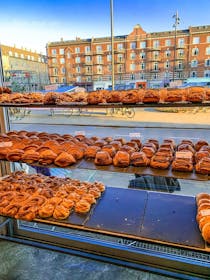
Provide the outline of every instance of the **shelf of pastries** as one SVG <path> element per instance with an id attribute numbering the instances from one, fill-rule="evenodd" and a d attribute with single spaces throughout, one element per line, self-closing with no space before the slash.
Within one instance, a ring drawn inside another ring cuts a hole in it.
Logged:
<path id="1" fill-rule="evenodd" d="M 125 172 L 145 175 L 160 176 L 192 180 L 209 180 L 210 170 L 210 146 L 207 140 L 199 140 L 195 142 L 185 138 L 177 143 L 172 139 L 166 138 L 161 142 L 156 139 L 148 138 L 143 143 L 140 139 L 132 138 L 129 141 L 123 138 L 114 138 L 109 136 L 101 138 L 95 136 L 91 137 L 87 137 L 83 135 L 76 135 L 41 132 L 15 131 L 11 131 L 0 135 L 0 159 L 12 162 L 23 162 L 35 166 L 90 169 L 114 172 Z"/>
<path id="2" fill-rule="evenodd" d="M 188 88 L 172 88 L 150 89 L 137 89 L 112 91 L 106 90 L 101 90 L 89 92 L 71 92 L 63 93 L 49 92 L 44 94 L 39 92 L 21 93 L 16 93 L 6 92 L 0 93 L 0 106 L 21 106 L 41 107 L 45 106 L 52 107 L 58 106 L 67 107 L 83 106 L 88 107 L 100 108 L 117 107 L 129 106 L 134 107 L 177 107 L 206 106 L 210 106 L 210 89 L 203 87 L 190 87 Z"/>
<path id="3" fill-rule="evenodd" d="M 89 231 L 139 240 L 151 241 L 156 243 L 170 245 L 178 247 L 192 249 L 196 251 L 206 252 L 210 251 L 209 243 L 210 239 L 210 231 L 201 234 L 196 220 L 197 208 L 195 197 L 184 196 L 130 189 L 113 188 L 108 186 L 105 189 L 104 183 L 97 182 L 91 183 L 69 178 L 60 178 L 53 176 L 46 176 L 39 174 L 29 174 L 19 171 L 4 178 L 0 181 L 0 214 L 6 216 L 21 220 L 32 221 Z M 209 230 L 209 221 L 207 224 Z M 203 228 L 207 228 L 206 224 Z"/>

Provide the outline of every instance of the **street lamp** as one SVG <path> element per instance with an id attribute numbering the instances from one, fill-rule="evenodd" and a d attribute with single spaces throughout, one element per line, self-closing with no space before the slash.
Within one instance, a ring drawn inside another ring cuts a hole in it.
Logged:
<path id="1" fill-rule="evenodd" d="M 0 85 L 2 88 L 3 85 L 4 79 L 3 66 L 2 57 L 1 44 L 0 46 Z"/>
<path id="2" fill-rule="evenodd" d="M 114 36 L 113 34 L 114 30 L 113 15 L 113 0 L 110 0 L 110 11 L 111 27 L 111 49 L 112 65 L 112 90 L 114 90 Z"/>
<path id="3" fill-rule="evenodd" d="M 174 56 L 173 71 L 173 82 L 175 79 L 175 67 L 176 63 L 175 65 L 176 61 L 176 45 L 177 29 L 178 24 L 179 26 L 180 20 L 180 19 L 178 15 L 178 10 L 175 15 L 173 15 L 174 20 L 175 18 L 175 23 L 174 21 L 173 27 L 175 31 L 174 36 Z"/>

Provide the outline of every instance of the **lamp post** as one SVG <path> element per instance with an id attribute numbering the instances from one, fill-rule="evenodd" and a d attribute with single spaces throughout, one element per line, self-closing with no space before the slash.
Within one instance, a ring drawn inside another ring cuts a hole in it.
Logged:
<path id="1" fill-rule="evenodd" d="M 173 25 L 174 31 L 175 29 L 174 36 L 174 55 L 173 70 L 173 82 L 175 79 L 175 73 L 176 57 L 176 45 L 177 29 L 178 24 L 179 26 L 180 20 L 180 19 L 178 15 L 178 10 L 174 16 L 173 14 L 173 19 L 174 17 L 175 21 Z"/>
<path id="2" fill-rule="evenodd" d="M 110 0 L 110 11 L 111 27 L 111 50 L 112 66 L 112 90 L 114 90 L 115 83 L 114 78 L 115 78 L 114 75 L 114 36 L 113 34 L 114 30 L 113 25 L 114 27 L 113 18 L 113 0 Z"/>
<path id="3" fill-rule="evenodd" d="M 0 85 L 2 88 L 3 85 L 4 79 L 3 66 L 2 57 L 1 44 L 0 46 Z"/>

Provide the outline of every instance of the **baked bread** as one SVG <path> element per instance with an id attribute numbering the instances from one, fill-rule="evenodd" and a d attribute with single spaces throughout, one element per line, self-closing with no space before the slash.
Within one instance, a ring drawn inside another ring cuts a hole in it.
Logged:
<path id="1" fill-rule="evenodd" d="M 163 101 L 166 102 L 179 102 L 183 100 L 183 90 L 179 89 L 174 89 L 174 88 L 172 89 L 168 88 L 165 93 L 163 97 Z"/>
<path id="2" fill-rule="evenodd" d="M 150 89 L 146 90 L 145 90 L 143 98 L 143 103 L 158 103 L 160 100 L 160 95 L 158 90 Z"/>
<path id="3" fill-rule="evenodd" d="M 210 157 L 204 157 L 198 161 L 195 166 L 195 169 L 197 173 L 206 174 L 208 174 L 209 176 L 210 172 Z"/>
<path id="4" fill-rule="evenodd" d="M 57 154 L 52 151 L 53 150 L 48 149 L 46 150 L 45 150 L 41 152 L 40 151 L 39 159 L 39 163 L 43 165 L 48 165 L 54 162 L 54 161 L 57 157 Z"/>
<path id="5" fill-rule="evenodd" d="M 170 165 L 170 157 L 165 156 L 160 154 L 156 154 L 151 158 L 150 165 L 152 167 L 158 169 L 168 169 Z"/>
<path id="6" fill-rule="evenodd" d="M 114 157 L 116 153 L 116 150 L 112 145 L 108 144 L 110 145 L 106 145 L 102 147 L 102 151 L 107 151 L 113 159 L 113 157 Z"/>
<path id="7" fill-rule="evenodd" d="M 129 153 L 130 155 L 134 152 L 136 151 L 134 147 L 127 145 L 122 145 L 124 146 L 120 147 L 119 151 L 123 151 Z"/>
<path id="8" fill-rule="evenodd" d="M 122 103 L 127 104 L 135 104 L 139 102 L 140 101 L 139 96 L 138 90 L 130 90 L 126 91 L 123 91 L 122 94 Z"/>
<path id="9" fill-rule="evenodd" d="M 24 151 L 20 149 L 13 149 L 9 151 L 8 152 L 6 156 L 6 159 L 9 161 L 20 161 L 22 158 L 23 153 L 24 155 Z"/>
<path id="10" fill-rule="evenodd" d="M 124 151 L 118 151 L 114 157 L 113 160 L 113 165 L 119 167 L 128 167 L 130 163 L 130 154 L 128 152 Z"/>
<path id="11" fill-rule="evenodd" d="M 107 151 L 100 151 L 96 153 L 96 156 L 94 161 L 96 165 L 111 165 L 112 163 L 112 159 L 110 155 Z"/>
<path id="12" fill-rule="evenodd" d="M 54 164 L 58 165 L 56 166 L 64 167 L 69 166 L 75 163 L 76 163 L 76 159 L 73 156 L 73 155 L 66 152 L 63 152 L 59 154 L 54 160 Z"/>
<path id="13" fill-rule="evenodd" d="M 205 94 L 205 89 L 202 87 L 190 87 L 186 93 L 186 101 L 193 102 L 202 102 L 204 100 Z"/>
<path id="14" fill-rule="evenodd" d="M 172 170 L 176 171 L 191 172 L 193 171 L 193 165 L 192 160 L 183 158 L 175 158 L 175 159 L 172 163 Z"/>
<path id="15" fill-rule="evenodd" d="M 101 91 L 92 91 L 94 92 L 89 92 L 87 98 L 88 105 L 89 104 L 96 105 L 100 103 L 105 103 L 106 101 L 105 97 Z"/>
<path id="16" fill-rule="evenodd" d="M 198 151 L 202 148 L 201 147 L 206 145 L 207 146 L 208 146 L 208 142 L 205 140 L 200 140 L 196 142 L 195 145 L 195 150 Z"/>
<path id="17" fill-rule="evenodd" d="M 97 152 L 98 152 L 102 149 L 98 146 L 91 146 L 87 147 L 87 148 L 84 153 L 84 157 L 87 159 L 91 159 L 95 158 Z"/>
<path id="18" fill-rule="evenodd" d="M 133 153 L 132 153 L 130 157 L 130 161 L 131 165 L 136 166 L 148 166 L 150 162 L 150 160 L 146 155 L 144 152 L 135 152 Z"/>
<path id="19" fill-rule="evenodd" d="M 204 240 L 208 243 L 210 243 L 210 222 L 209 222 L 205 224 L 202 229 L 202 236 Z"/>
<path id="20" fill-rule="evenodd" d="M 106 102 L 109 103 L 119 103 L 123 100 L 122 99 L 123 96 L 121 91 L 116 91 L 112 90 L 114 91 L 107 91 L 105 94 L 106 98 Z"/>

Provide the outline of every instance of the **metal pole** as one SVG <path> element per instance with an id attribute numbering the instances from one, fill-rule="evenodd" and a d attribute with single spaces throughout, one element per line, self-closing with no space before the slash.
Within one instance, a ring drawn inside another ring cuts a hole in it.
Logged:
<path id="1" fill-rule="evenodd" d="M 111 25 L 111 52 L 112 68 L 112 90 L 114 90 L 115 83 L 114 78 L 115 80 L 114 71 L 114 43 L 113 28 L 113 24 L 114 26 L 113 21 L 113 0 L 110 0 L 110 9 Z"/>
<path id="2" fill-rule="evenodd" d="M 0 86 L 2 87 L 3 86 L 4 78 L 3 68 L 2 55 L 1 44 L 0 46 Z"/>
<path id="3" fill-rule="evenodd" d="M 175 79 L 175 73 L 176 57 L 176 44 L 177 30 L 177 26 L 178 26 L 180 22 L 180 18 L 178 16 L 178 10 L 175 15 L 172 17 L 175 18 L 175 22 L 173 26 L 175 29 L 174 44 L 174 55 L 173 70 L 173 82 Z"/>

